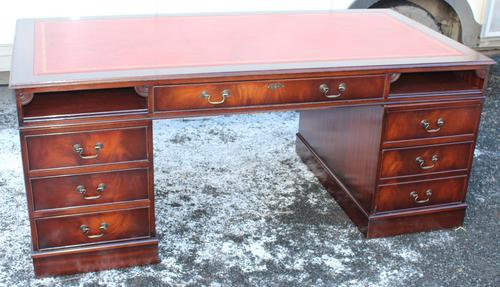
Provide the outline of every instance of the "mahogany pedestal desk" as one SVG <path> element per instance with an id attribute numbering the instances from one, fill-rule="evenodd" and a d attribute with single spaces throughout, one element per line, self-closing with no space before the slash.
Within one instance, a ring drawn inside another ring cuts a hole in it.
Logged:
<path id="1" fill-rule="evenodd" d="M 360 230 L 369 238 L 462 226 L 466 207 L 465 198 L 489 68 L 494 61 L 390 10 L 351 10 L 300 13 L 145 16 L 73 19 L 24 19 L 17 23 L 10 87 L 16 90 L 22 155 L 32 237 L 34 271 L 37 276 L 58 275 L 159 262 L 154 206 L 152 120 L 194 116 L 289 110 L 301 111 L 296 150 Z"/>

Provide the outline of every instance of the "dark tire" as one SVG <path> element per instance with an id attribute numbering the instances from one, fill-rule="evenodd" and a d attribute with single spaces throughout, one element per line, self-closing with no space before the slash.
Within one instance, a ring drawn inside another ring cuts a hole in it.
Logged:
<path id="1" fill-rule="evenodd" d="M 443 33 L 439 25 L 433 16 L 426 10 L 419 6 L 408 1 L 400 0 L 395 1 L 384 1 L 380 4 L 376 4 L 371 8 L 389 8 L 394 10 L 434 30 L 440 33 Z"/>

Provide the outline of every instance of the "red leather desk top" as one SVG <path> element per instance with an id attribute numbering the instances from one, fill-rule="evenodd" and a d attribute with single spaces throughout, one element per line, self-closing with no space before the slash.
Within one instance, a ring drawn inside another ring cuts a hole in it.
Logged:
<path id="1" fill-rule="evenodd" d="M 42 20 L 35 23 L 35 62 L 34 70 L 37 75 L 96 71 L 205 66 L 252 64 L 387 58 L 454 56 L 462 54 L 458 51 L 443 44 L 434 38 L 384 13 L 334 13 L 203 16 L 147 17 L 141 18 L 66 20 Z"/>

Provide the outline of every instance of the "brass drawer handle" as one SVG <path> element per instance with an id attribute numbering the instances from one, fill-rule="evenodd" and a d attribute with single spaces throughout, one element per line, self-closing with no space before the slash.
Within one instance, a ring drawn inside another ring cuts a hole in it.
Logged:
<path id="1" fill-rule="evenodd" d="M 422 156 L 418 156 L 416 159 L 416 162 L 420 169 L 423 170 L 427 170 L 431 169 L 435 167 L 439 159 L 438 155 L 436 154 L 434 154 L 431 159 L 432 163 L 431 165 L 425 165 L 425 160 Z"/>
<path id="2" fill-rule="evenodd" d="M 109 225 L 108 223 L 104 222 L 102 222 L 99 228 L 100 232 L 99 234 L 91 235 L 87 234 L 90 232 L 90 228 L 86 225 L 81 225 L 80 227 L 81 232 L 82 230 L 83 235 L 90 239 L 94 239 L 102 237 L 105 235 L 105 231 L 108 229 Z"/>
<path id="3" fill-rule="evenodd" d="M 97 188 L 96 190 L 98 195 L 92 196 L 86 196 L 85 194 L 87 190 L 85 186 L 83 185 L 78 185 L 76 189 L 76 191 L 82 194 L 83 199 L 88 200 L 94 200 L 98 199 L 102 197 L 102 192 L 106 189 L 106 185 L 104 183 L 100 183 Z"/>
<path id="4" fill-rule="evenodd" d="M 209 92 L 205 91 L 202 92 L 202 98 L 206 98 L 209 104 L 216 105 L 223 104 L 227 98 L 231 95 L 229 90 L 225 89 L 227 90 L 223 90 L 222 94 L 222 99 L 218 101 L 214 101 L 211 99 L 212 95 Z"/>
<path id="5" fill-rule="evenodd" d="M 103 149 L 104 145 L 103 144 L 98 142 L 96 144 L 94 148 L 95 150 L 95 154 L 91 155 L 84 155 L 84 148 L 79 144 L 75 144 L 73 147 L 74 152 L 78 153 L 81 159 L 94 159 L 98 157 L 99 156 L 99 152 Z"/>
<path id="6" fill-rule="evenodd" d="M 430 128 L 431 125 L 429 121 L 425 119 L 421 121 L 421 125 L 427 133 L 435 133 L 441 130 L 441 129 L 445 124 L 445 120 L 442 118 L 438 118 L 438 121 L 437 119 L 436 124 L 437 128 L 433 129 Z"/>
<path id="7" fill-rule="evenodd" d="M 344 83 L 340 83 L 338 86 L 338 94 L 330 95 L 328 95 L 328 94 L 330 90 L 328 85 L 324 83 L 320 85 L 319 89 L 322 94 L 327 98 L 337 98 L 343 95 L 343 94 L 347 89 L 347 85 Z"/>
<path id="8" fill-rule="evenodd" d="M 427 198 L 422 200 L 419 200 L 418 197 L 418 193 L 416 191 L 412 191 L 410 194 L 410 198 L 411 197 L 414 199 L 415 203 L 420 204 L 426 203 L 430 201 L 430 197 L 432 196 L 432 189 L 429 189 L 425 191 Z"/>

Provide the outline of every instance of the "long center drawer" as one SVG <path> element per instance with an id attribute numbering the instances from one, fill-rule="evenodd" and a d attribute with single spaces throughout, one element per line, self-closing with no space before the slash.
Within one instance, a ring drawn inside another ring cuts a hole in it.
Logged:
<path id="1" fill-rule="evenodd" d="M 368 76 L 339 77 L 262 81 L 232 82 L 178 85 L 170 85 L 154 87 L 154 112 L 168 111 L 206 109 L 251 106 L 332 101 L 344 101 L 382 98 L 384 93 L 385 75 L 370 75 Z"/>

